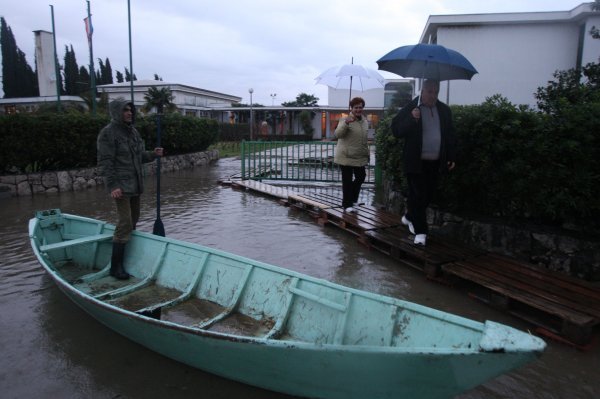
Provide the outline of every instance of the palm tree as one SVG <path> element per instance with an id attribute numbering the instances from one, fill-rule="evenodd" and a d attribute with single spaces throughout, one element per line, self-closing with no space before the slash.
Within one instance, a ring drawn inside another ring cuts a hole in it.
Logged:
<path id="1" fill-rule="evenodd" d="M 168 87 L 156 88 L 158 87 L 150 87 L 147 92 L 144 96 L 145 103 L 142 109 L 146 112 L 150 112 L 155 106 L 158 114 L 162 114 L 164 109 L 167 112 L 171 112 L 177 109 L 176 105 L 173 103 L 174 97 Z"/>

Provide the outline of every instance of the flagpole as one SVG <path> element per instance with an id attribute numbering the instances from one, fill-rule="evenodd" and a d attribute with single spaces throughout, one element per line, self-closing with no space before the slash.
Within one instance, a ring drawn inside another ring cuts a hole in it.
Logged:
<path id="1" fill-rule="evenodd" d="M 51 11 L 52 29 L 54 52 L 55 76 L 56 80 L 57 100 L 57 108 L 60 113 L 61 110 L 61 98 L 60 89 L 61 85 L 59 65 L 57 56 L 56 39 L 53 5 L 50 5 Z"/>
<path id="2" fill-rule="evenodd" d="M 92 103 L 92 114 L 96 115 L 96 87 L 94 66 L 93 55 L 93 47 L 92 43 L 93 27 L 91 18 L 90 1 L 87 1 L 88 23 L 88 32 L 86 32 L 88 36 L 88 40 L 90 57 L 90 81 L 91 85 L 90 90 L 90 95 Z"/>
<path id="3" fill-rule="evenodd" d="M 129 41 L 129 49 L 130 71 L 130 83 L 131 101 L 133 106 L 135 106 L 134 99 L 134 83 L 133 85 L 134 76 L 132 62 L 132 50 L 131 27 L 131 19 L 130 4 L 130 0 L 127 1 L 128 11 L 128 19 Z"/>

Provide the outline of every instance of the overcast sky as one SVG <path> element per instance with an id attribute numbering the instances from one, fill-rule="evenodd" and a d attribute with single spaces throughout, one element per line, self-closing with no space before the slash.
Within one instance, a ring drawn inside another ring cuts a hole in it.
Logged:
<path id="1" fill-rule="evenodd" d="M 315 84 L 315 78 L 327 68 L 352 62 L 375 69 L 377 59 L 399 46 L 418 43 L 429 15 L 549 11 L 568 11 L 583 3 L 576 0 L 373 0 L 366 1 L 310 0 L 230 0 L 218 1 L 196 0 L 131 0 L 131 15 L 133 70 L 138 79 L 152 79 L 156 72 L 165 82 L 178 83 L 241 97 L 243 103 L 250 103 L 248 89 L 253 87 L 253 102 L 268 105 L 294 100 L 302 92 L 315 95 L 321 104 L 327 104 L 327 86 Z M 73 46 L 79 65 L 89 66 L 89 55 L 83 19 L 87 16 L 87 2 L 83 0 L 0 0 L 0 14 L 11 28 L 19 48 L 26 54 L 28 62 L 34 68 L 34 37 L 32 32 L 36 30 L 52 30 L 51 13 L 49 4 L 53 4 L 59 61 L 64 62 L 65 46 Z M 126 0 L 90 0 L 94 30 L 93 49 L 96 68 L 98 58 L 109 59 L 114 73 L 129 68 L 128 13 Z M 399 77 L 386 72 L 381 72 L 387 78 Z"/>

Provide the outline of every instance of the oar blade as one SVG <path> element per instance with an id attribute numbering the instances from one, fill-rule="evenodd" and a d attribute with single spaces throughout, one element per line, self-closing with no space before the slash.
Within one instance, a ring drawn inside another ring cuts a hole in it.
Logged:
<path id="1" fill-rule="evenodd" d="M 158 217 L 155 221 L 153 228 L 153 234 L 156 235 L 160 236 L 165 237 L 165 229 L 161 219 Z"/>

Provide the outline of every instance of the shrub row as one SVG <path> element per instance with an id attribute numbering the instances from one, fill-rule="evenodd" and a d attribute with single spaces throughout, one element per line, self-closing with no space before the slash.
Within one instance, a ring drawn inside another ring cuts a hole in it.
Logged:
<path id="1" fill-rule="evenodd" d="M 4 145 L 0 146 L 0 174 L 21 173 L 49 170 L 62 170 L 94 166 L 96 162 L 96 141 L 98 133 L 109 121 L 108 116 L 96 116 L 89 114 L 68 113 L 33 115 L 21 114 L 0 116 L 0 137 Z M 174 113 L 161 116 L 161 144 L 168 155 L 175 155 L 206 150 L 208 146 L 217 140 L 219 133 L 219 124 L 213 120 L 188 117 Z M 135 125 L 150 150 L 157 143 L 157 115 L 139 117 Z"/>

